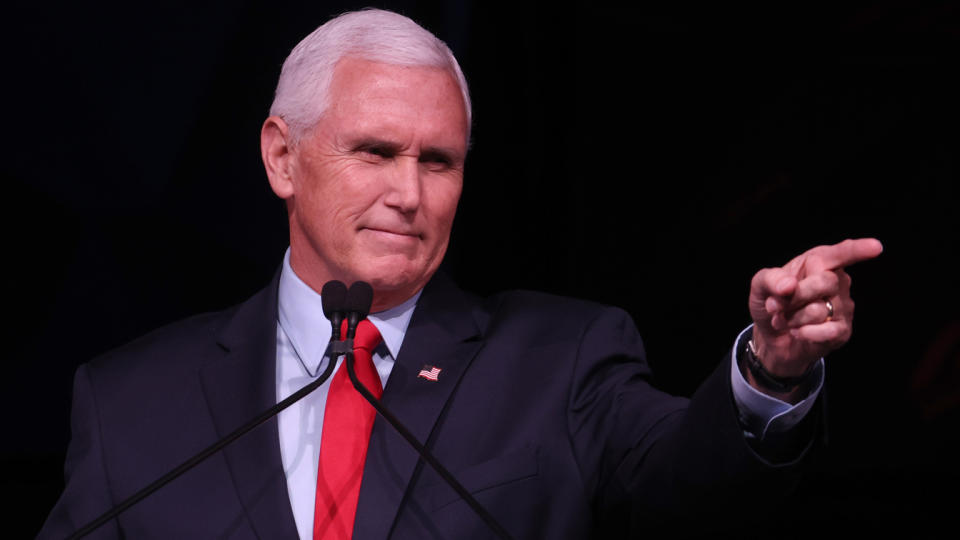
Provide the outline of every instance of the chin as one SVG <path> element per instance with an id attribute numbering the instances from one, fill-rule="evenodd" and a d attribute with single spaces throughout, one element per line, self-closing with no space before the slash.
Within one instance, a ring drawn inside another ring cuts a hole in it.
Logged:
<path id="1" fill-rule="evenodd" d="M 406 289 L 415 288 L 424 281 L 421 276 L 410 276 L 403 274 L 399 275 L 393 274 L 371 274 L 359 279 L 366 281 L 373 287 L 375 291 L 398 291 Z"/>
<path id="2" fill-rule="evenodd" d="M 368 266 L 366 271 L 357 273 L 359 280 L 367 281 L 377 293 L 387 293 L 392 294 L 399 293 L 411 295 L 426 283 L 437 267 L 426 268 L 419 265 L 411 265 L 409 260 L 404 259 L 405 264 L 380 260 Z"/>

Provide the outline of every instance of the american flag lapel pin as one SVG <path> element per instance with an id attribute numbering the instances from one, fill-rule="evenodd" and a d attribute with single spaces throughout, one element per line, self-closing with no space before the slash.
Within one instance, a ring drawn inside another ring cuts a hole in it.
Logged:
<path id="1" fill-rule="evenodd" d="M 437 382 L 442 369 L 435 366 L 428 365 L 424 365 L 422 369 L 418 372 L 418 378 L 422 378 L 433 382 Z"/>

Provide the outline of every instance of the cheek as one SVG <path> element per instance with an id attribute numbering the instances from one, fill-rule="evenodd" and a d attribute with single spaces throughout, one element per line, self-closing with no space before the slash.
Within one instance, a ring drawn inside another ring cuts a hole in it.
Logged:
<path id="1" fill-rule="evenodd" d="M 298 195 L 300 199 L 299 209 L 307 214 L 303 218 L 326 230 L 347 229 L 362 215 L 375 199 L 376 191 L 369 186 L 373 180 L 369 172 L 364 170 L 363 166 L 346 159 L 318 162 L 302 177 L 299 187 Z"/>
<path id="2" fill-rule="evenodd" d="M 439 185 L 429 193 L 428 204 L 431 210 L 431 214 L 435 223 L 438 228 L 446 228 L 448 233 L 456 212 L 459 199 L 462 189 L 462 181 L 448 179 L 444 179 L 444 183 Z"/>

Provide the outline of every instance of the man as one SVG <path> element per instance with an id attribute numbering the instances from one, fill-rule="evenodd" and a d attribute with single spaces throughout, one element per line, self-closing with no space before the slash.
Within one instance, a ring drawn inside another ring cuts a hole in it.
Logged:
<path id="1" fill-rule="evenodd" d="M 735 340 L 734 350 L 690 401 L 652 389 L 637 330 L 622 310 L 528 292 L 507 293 L 483 300 L 463 292 L 436 271 L 444 255 L 461 190 L 470 129 L 470 103 L 464 79 L 448 47 L 410 20 L 389 12 L 371 10 L 346 14 L 327 23 L 300 43 L 285 62 L 273 108 L 261 131 L 262 156 L 271 187 L 287 203 L 291 245 L 275 282 L 239 307 L 173 324 L 80 368 L 76 375 L 72 440 L 66 463 L 68 485 L 40 535 L 46 539 L 68 534 L 313 379 L 322 368 L 330 332 L 317 294 L 328 280 L 370 282 L 374 291 L 371 321 L 382 337 L 371 358 L 384 402 L 515 538 L 584 538 L 617 535 L 676 525 L 677 516 L 722 519 L 714 509 L 736 499 L 735 517 L 749 522 L 752 502 L 784 491 L 815 437 L 818 413 L 813 405 L 823 380 L 821 357 L 849 339 L 853 312 L 845 266 L 878 255 L 882 247 L 872 238 L 811 249 L 781 268 L 761 270 L 753 279 L 748 303 L 755 324 Z M 386 423 L 377 418 L 366 437 L 354 495 L 321 504 L 329 487 L 322 462 L 340 446 L 329 443 L 335 380 L 97 530 L 93 537 L 172 538 L 329 538 L 484 538 L 494 534 Z"/>

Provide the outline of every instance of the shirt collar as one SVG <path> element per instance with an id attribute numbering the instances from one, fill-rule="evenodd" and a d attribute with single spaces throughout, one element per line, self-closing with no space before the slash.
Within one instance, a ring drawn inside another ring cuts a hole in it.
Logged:
<path id="1" fill-rule="evenodd" d="M 290 265 L 290 248 L 285 253 L 280 278 L 278 296 L 278 322 L 292 344 L 308 373 L 315 373 L 326 351 L 331 335 L 331 328 L 328 320 L 323 314 L 321 296 L 297 276 Z M 387 310 L 371 314 L 367 317 L 377 328 L 381 335 L 388 354 L 395 359 L 399 352 L 414 309 L 422 290 L 401 304 Z"/>

